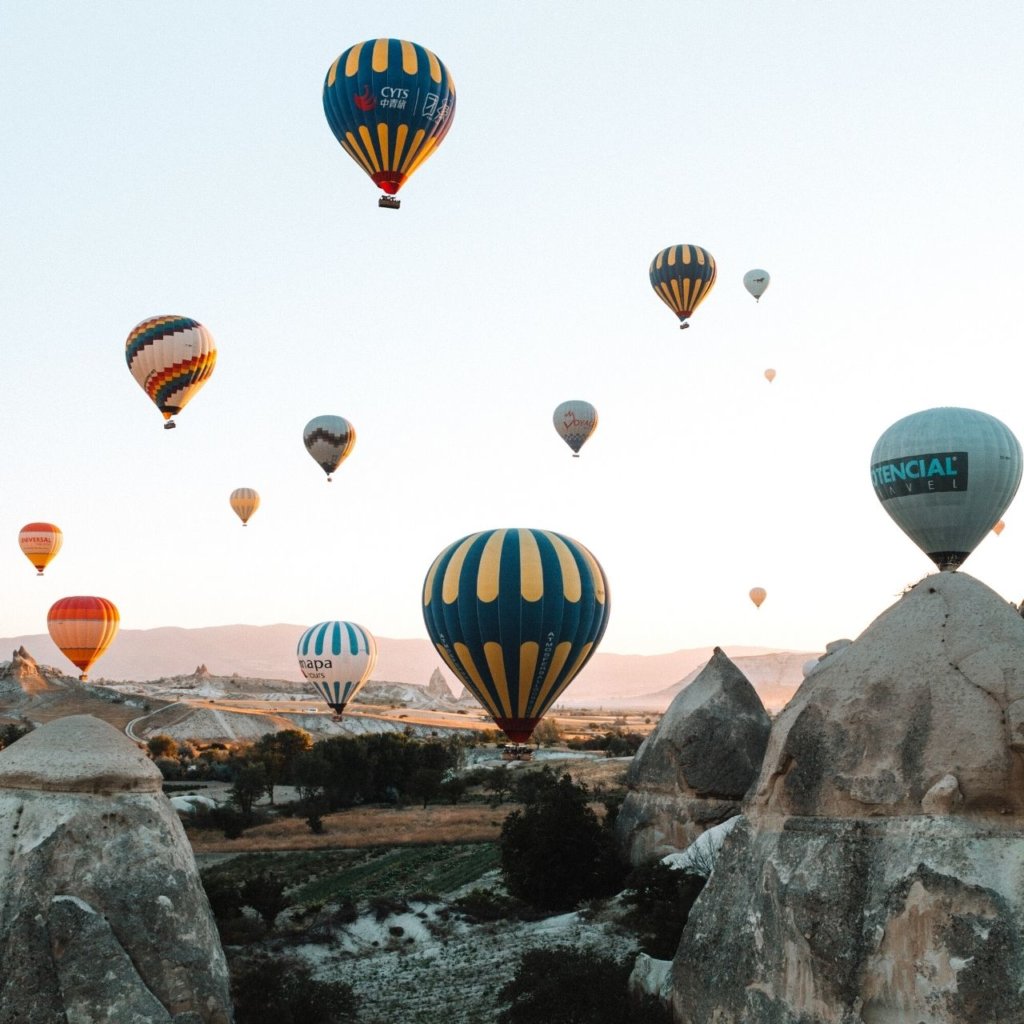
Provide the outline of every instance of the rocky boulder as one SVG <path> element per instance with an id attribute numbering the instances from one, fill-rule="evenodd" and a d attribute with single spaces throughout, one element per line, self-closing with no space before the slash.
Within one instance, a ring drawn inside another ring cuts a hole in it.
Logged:
<path id="1" fill-rule="evenodd" d="M 440 670 L 435 668 L 432 673 L 426 687 L 426 691 L 429 697 L 435 700 L 446 702 L 454 702 L 455 698 L 444 677 Z"/>
<path id="2" fill-rule="evenodd" d="M 758 782 L 691 915 L 673 965 L 673 1006 L 677 1024 L 807 1024 L 966 1024 L 970 1022 L 1024 1022 L 1019 990 L 1024 971 L 1024 652 L 1024 622 L 1003 599 L 963 572 L 930 575 L 867 628 L 856 641 L 824 658 L 774 724 Z"/>
<path id="3" fill-rule="evenodd" d="M 20 648 L 12 652 L 12 659 L 0 671 L 0 691 L 21 691 L 27 693 L 41 692 L 52 688 L 50 683 L 40 670 L 38 664 L 22 645 Z"/>
<path id="4" fill-rule="evenodd" d="M 710 660 L 693 682 L 676 696 L 665 715 L 634 756 L 627 779 L 628 793 L 616 821 L 617 839 L 624 856 L 636 867 L 684 849 L 708 828 L 739 813 L 740 802 L 758 774 L 771 724 L 759 697 L 745 676 L 718 647 Z"/>
<path id="5" fill-rule="evenodd" d="M 161 788 L 161 774 L 133 743 L 111 726 L 87 715 L 54 720 L 0 752 L 0 963 L 0 1024 L 229 1024 L 232 1018 L 228 973 L 213 918 L 184 832 Z"/>

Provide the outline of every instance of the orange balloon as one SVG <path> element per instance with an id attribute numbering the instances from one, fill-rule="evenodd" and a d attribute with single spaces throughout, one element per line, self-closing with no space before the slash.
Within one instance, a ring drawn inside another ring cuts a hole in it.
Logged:
<path id="1" fill-rule="evenodd" d="M 769 368 L 764 371 L 764 376 L 768 381 L 770 383 L 775 379 L 776 373 L 775 369 Z"/>
<path id="2" fill-rule="evenodd" d="M 992 530 L 997 536 L 1001 534 L 1005 527 L 1005 522 L 1001 519 L 993 526 Z"/>
<path id="3" fill-rule="evenodd" d="M 86 681 L 88 670 L 105 652 L 117 634 L 120 618 L 118 610 L 112 602 L 104 598 L 89 596 L 73 596 L 60 599 L 49 610 L 47 622 L 51 638 L 70 661 L 81 670 L 80 681 Z"/>
<path id="4" fill-rule="evenodd" d="M 765 589 L 760 587 L 756 587 L 750 590 L 749 595 L 752 602 L 759 608 L 767 596 L 767 593 Z"/>
<path id="5" fill-rule="evenodd" d="M 54 524 L 43 522 L 34 522 L 24 526 L 19 533 L 19 547 L 37 570 L 38 575 L 42 576 L 45 568 L 61 549 L 63 538 L 62 530 Z"/>

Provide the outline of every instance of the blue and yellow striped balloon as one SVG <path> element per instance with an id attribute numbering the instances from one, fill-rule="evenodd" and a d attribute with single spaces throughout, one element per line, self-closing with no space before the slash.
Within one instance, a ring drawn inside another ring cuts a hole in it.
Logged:
<path id="1" fill-rule="evenodd" d="M 475 533 L 446 547 L 430 567 L 423 587 L 423 613 L 428 634 L 448 666 L 514 743 L 526 743 L 541 718 L 596 651 L 608 623 L 609 597 L 606 575 L 593 555 L 578 542 L 552 531 L 512 528 Z"/>
<path id="2" fill-rule="evenodd" d="M 393 196 L 443 141 L 453 122 L 456 98 L 452 76 L 436 55 L 418 44 L 399 39 L 381 38 L 356 44 L 342 53 L 329 69 L 324 83 L 323 104 L 327 120 L 340 145 L 383 191 Z"/>
<path id="3" fill-rule="evenodd" d="M 368 679 L 375 665 L 377 654 L 376 640 L 364 627 L 348 621 L 330 620 L 319 623 L 305 631 L 298 642 L 297 651 L 299 666 L 305 677 L 324 698 L 337 717 L 342 714 L 346 706 Z"/>
<path id="4" fill-rule="evenodd" d="M 657 254 L 651 262 L 649 270 L 650 283 L 658 296 L 678 317 L 681 329 L 688 327 L 687 320 L 710 292 L 715 283 L 717 272 L 714 258 L 707 250 L 695 245 L 683 244 L 668 247 Z"/>

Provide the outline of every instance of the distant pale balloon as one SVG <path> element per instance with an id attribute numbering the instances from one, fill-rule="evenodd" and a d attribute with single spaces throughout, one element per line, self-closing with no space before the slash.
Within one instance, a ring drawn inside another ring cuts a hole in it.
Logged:
<path id="1" fill-rule="evenodd" d="M 554 410 L 553 419 L 555 429 L 577 457 L 582 446 L 595 431 L 598 423 L 597 410 L 588 402 L 580 400 L 563 402 Z"/>
<path id="2" fill-rule="evenodd" d="M 328 482 L 332 481 L 331 476 L 351 452 L 356 441 L 356 433 L 352 424 L 341 416 L 331 415 L 324 415 L 313 418 L 304 428 L 303 439 L 306 448 L 310 455 L 321 467 L 327 475 Z"/>
<path id="3" fill-rule="evenodd" d="M 260 501 L 258 493 L 252 488 L 243 487 L 235 489 L 231 494 L 229 500 L 231 508 L 242 521 L 243 526 L 246 526 L 249 519 L 259 507 Z"/>
<path id="4" fill-rule="evenodd" d="M 1022 448 L 1013 433 L 997 418 L 972 409 L 948 407 L 925 410 L 899 420 L 882 433 L 871 455 L 871 479 L 876 494 L 888 514 L 942 571 L 956 570 L 997 523 L 1016 493 L 1022 474 Z"/>
<path id="5" fill-rule="evenodd" d="M 22 551 L 37 570 L 37 575 L 42 576 L 46 567 L 61 549 L 63 541 L 62 531 L 55 524 L 43 522 L 33 522 L 22 527 L 19 533 L 19 545 Z"/>
<path id="6" fill-rule="evenodd" d="M 1001 518 L 992 528 L 992 530 L 997 536 L 1001 534 L 1005 528 L 1005 523 Z"/>
<path id="7" fill-rule="evenodd" d="M 127 338 L 125 352 L 127 364 L 133 377 L 165 417 L 165 428 L 175 427 L 170 418 L 180 412 L 203 386 L 212 373 L 216 364 L 217 350 L 210 332 L 199 322 L 187 317 L 169 315 L 150 318 L 136 325 Z"/>
<path id="8" fill-rule="evenodd" d="M 766 590 L 761 587 L 755 587 L 750 590 L 749 595 L 750 599 L 758 609 L 760 607 L 766 598 L 767 594 Z"/>
<path id="9" fill-rule="evenodd" d="M 770 276 L 767 271 L 760 269 L 752 269 L 745 274 L 743 280 L 744 288 L 759 302 L 761 295 L 763 295 L 770 283 Z"/>
<path id="10" fill-rule="evenodd" d="M 346 706 L 367 681 L 374 668 L 377 656 L 376 640 L 366 629 L 356 623 L 338 620 L 327 620 L 307 629 L 300 638 L 297 647 L 298 664 L 304 676 L 323 697 L 336 716 L 340 717 Z"/>
<path id="11" fill-rule="evenodd" d="M 774 368 L 769 368 L 764 371 L 764 376 L 769 383 L 770 383 L 776 378 L 776 372 Z"/>
<path id="12" fill-rule="evenodd" d="M 120 619 L 118 610 L 112 602 L 104 598 L 91 596 L 74 596 L 60 599 L 49 610 L 47 622 L 49 632 L 55 644 L 75 666 L 81 670 L 80 681 L 86 681 L 88 671 L 109 647 L 118 632 Z"/>
<path id="13" fill-rule="evenodd" d="M 678 317 L 681 329 L 689 327 L 687 320 L 710 292 L 715 283 L 717 271 L 714 258 L 706 249 L 690 244 L 669 246 L 657 254 L 649 266 L 649 278 L 652 287 L 658 296 Z"/>

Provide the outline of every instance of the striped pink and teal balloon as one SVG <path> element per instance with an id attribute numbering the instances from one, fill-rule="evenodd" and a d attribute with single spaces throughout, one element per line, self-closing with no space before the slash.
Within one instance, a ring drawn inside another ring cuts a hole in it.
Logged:
<path id="1" fill-rule="evenodd" d="M 365 628 L 355 623 L 338 620 L 330 620 L 316 624 L 305 631 L 298 642 L 297 651 L 299 666 L 306 679 L 325 700 L 337 716 L 341 716 L 346 706 L 368 679 L 376 663 L 377 648 L 375 639 Z"/>

